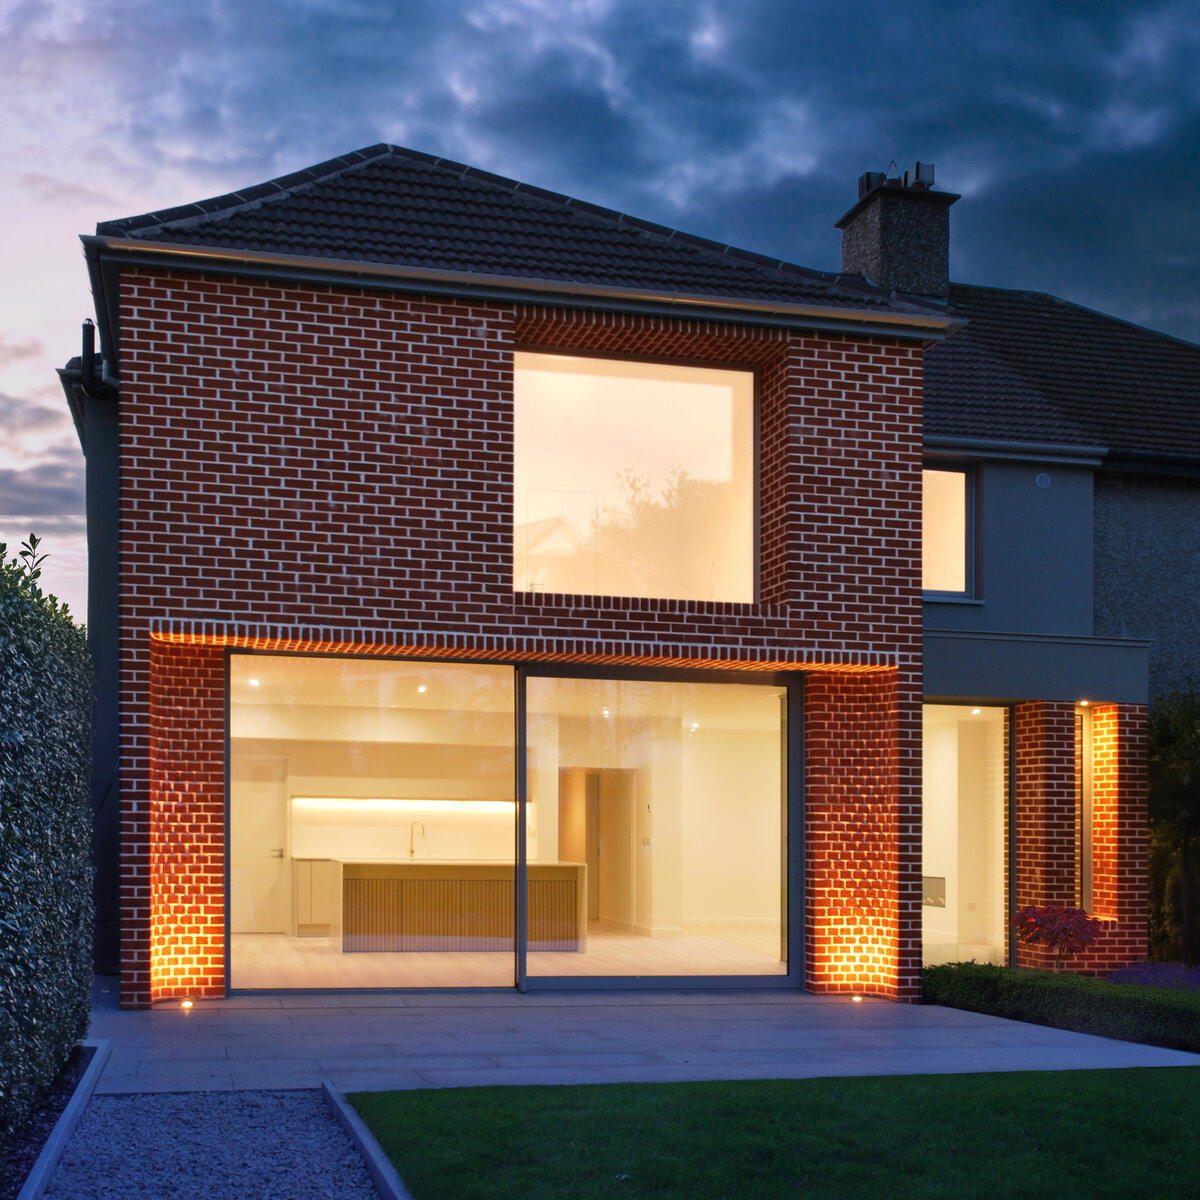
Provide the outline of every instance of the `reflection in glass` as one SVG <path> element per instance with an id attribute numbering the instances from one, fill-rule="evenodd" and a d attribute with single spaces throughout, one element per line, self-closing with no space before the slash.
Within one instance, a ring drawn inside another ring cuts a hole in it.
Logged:
<path id="1" fill-rule="evenodd" d="M 377 660 L 234 655 L 230 661 L 230 735 L 229 892 L 231 983 L 234 988 L 326 988 L 511 985 L 514 977 L 515 814 L 513 729 L 514 675 L 512 668 Z"/>
<path id="2" fill-rule="evenodd" d="M 1004 725 L 1006 709 L 995 707 L 924 705 L 923 819 L 923 939 L 925 964 L 971 960 L 1004 963 L 1006 954 L 1006 925 L 1004 909 Z"/>
<path id="3" fill-rule="evenodd" d="M 786 842 L 782 744 L 786 691 L 776 686 L 531 677 L 528 681 L 527 845 L 530 877 L 527 968 L 530 976 L 772 975 L 786 973 L 783 852 Z M 537 872 L 547 873 L 543 900 L 535 904 Z"/>
<path id="4" fill-rule="evenodd" d="M 967 474 L 963 471 L 924 469 L 923 474 L 923 498 L 922 519 L 923 535 L 922 590 L 964 594 L 967 589 Z"/>
<path id="5" fill-rule="evenodd" d="M 754 536 L 753 519 L 754 425 L 753 376 L 750 372 L 518 352 L 514 357 L 515 431 L 514 522 L 514 590 L 743 602 L 754 600 Z"/>

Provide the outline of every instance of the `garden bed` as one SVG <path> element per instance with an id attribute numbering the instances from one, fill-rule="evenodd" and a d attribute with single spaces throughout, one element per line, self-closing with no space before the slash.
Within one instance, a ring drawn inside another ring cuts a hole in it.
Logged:
<path id="1" fill-rule="evenodd" d="M 96 1085 L 110 1051 L 108 1040 L 89 1040 L 74 1048 L 62 1069 L 29 1117 L 3 1147 L 0 1157 L 0 1200 L 17 1200 L 33 1172 L 46 1181 L 53 1170 Z"/>
<path id="2" fill-rule="evenodd" d="M 1169 986 L 1146 986 L 1140 979 L 1147 967 L 1131 968 L 1130 983 L 1038 970 L 1029 970 L 968 962 L 926 967 L 923 971 L 923 1002 L 936 1004 L 1080 1032 L 1200 1053 L 1200 991 L 1192 990 L 1187 979 Z"/>

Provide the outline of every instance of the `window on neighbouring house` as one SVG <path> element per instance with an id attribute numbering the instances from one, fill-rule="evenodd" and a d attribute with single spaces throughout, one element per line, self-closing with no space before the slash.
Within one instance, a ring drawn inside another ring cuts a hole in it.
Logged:
<path id="1" fill-rule="evenodd" d="M 513 589 L 523 591 L 738 602 L 755 599 L 755 429 L 753 372 L 689 366 L 520 352 L 514 358 L 515 432 Z"/>
<path id="2" fill-rule="evenodd" d="M 971 504 L 970 475 L 964 470 L 936 469 L 925 468 L 923 472 L 922 515 L 923 528 L 922 585 L 924 591 L 966 595 L 970 593 L 970 539 L 969 516 Z"/>

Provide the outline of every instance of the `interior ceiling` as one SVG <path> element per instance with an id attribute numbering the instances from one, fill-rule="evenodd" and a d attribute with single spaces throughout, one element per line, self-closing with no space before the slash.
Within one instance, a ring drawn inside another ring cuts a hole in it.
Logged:
<path id="1" fill-rule="evenodd" d="M 234 705 L 371 709 L 390 708 L 436 711 L 511 711 L 513 668 L 506 666 L 434 663 L 404 660 L 352 659 L 236 655 L 230 661 L 230 698 Z M 606 707 L 610 718 L 674 718 L 727 728 L 778 727 L 779 699 L 784 689 L 760 683 L 674 684 L 650 681 L 538 678 L 529 680 L 528 701 L 530 713 L 603 719 Z"/>

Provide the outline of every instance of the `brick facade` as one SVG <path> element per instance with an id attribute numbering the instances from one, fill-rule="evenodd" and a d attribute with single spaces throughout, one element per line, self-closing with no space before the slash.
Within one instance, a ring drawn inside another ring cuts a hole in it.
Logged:
<path id="1" fill-rule="evenodd" d="M 122 1004 L 135 1007 L 178 996 L 224 991 L 225 647 L 507 661 L 545 661 L 806 671 L 805 983 L 813 990 L 866 992 L 911 1001 L 919 995 L 921 904 L 920 347 L 896 339 L 798 332 L 709 321 L 569 311 L 538 306 L 416 298 L 363 288 L 276 283 L 131 267 L 121 275 L 121 572 Z M 512 592 L 512 352 L 519 348 L 666 358 L 754 369 L 759 388 L 759 601 L 743 605 Z M 1074 885 L 1073 706 L 1029 703 L 1016 709 L 1017 904 L 1030 896 L 1064 897 Z M 1097 763 L 1097 890 L 1117 921 L 1112 954 L 1133 948 L 1137 891 L 1126 892 L 1125 873 L 1138 868 L 1139 714 L 1116 708 L 1096 725 L 1119 751 Z"/>
<path id="2" fill-rule="evenodd" d="M 823 753 L 831 765 L 855 761 L 865 794 L 858 798 L 831 782 L 825 802 L 855 813 L 828 851 L 844 855 L 859 836 L 873 847 L 893 839 L 888 872 L 823 868 L 810 853 L 811 907 L 840 911 L 874 947 L 846 957 L 814 931 L 811 985 L 915 995 L 919 919 L 899 906 L 914 903 L 919 844 L 898 850 L 896 832 L 919 831 L 914 740 L 919 696 L 918 526 L 920 442 L 920 348 L 896 341 L 794 333 L 702 321 L 575 313 L 539 307 L 422 300 L 357 289 L 278 284 L 129 268 L 122 278 L 121 444 L 124 1004 L 139 1005 L 183 994 L 215 994 L 223 989 L 223 651 L 225 644 L 496 659 L 823 669 L 812 695 L 842 694 L 859 715 L 842 737 L 826 722 Z M 516 594 L 511 590 L 511 352 L 519 347 L 664 357 L 754 368 L 760 392 L 760 602 L 727 604 Z"/>
<path id="3" fill-rule="evenodd" d="M 1147 933 L 1145 706 L 1098 703 L 1092 710 L 1092 775 L 1091 798 L 1093 816 L 1092 913 L 1105 923 L 1100 939 L 1092 951 L 1065 962 L 1067 969 L 1097 976 L 1146 957 Z M 1016 844 L 1014 911 L 1026 905 L 1054 904 L 1071 907 L 1079 903 L 1081 861 L 1078 844 L 1079 775 L 1083 767 L 1075 705 L 1069 702 L 1031 702 L 1015 706 Z M 1047 950 L 1018 945 L 1017 963 L 1026 967 L 1046 967 L 1052 960 Z"/>
<path id="4" fill-rule="evenodd" d="M 918 974 L 921 963 L 920 798 L 919 791 L 920 735 L 919 706 L 902 704 L 898 671 L 868 675 L 813 673 L 806 680 L 806 925 L 809 932 L 806 986 L 814 992 L 866 992 L 913 1001 L 919 997 Z"/>

